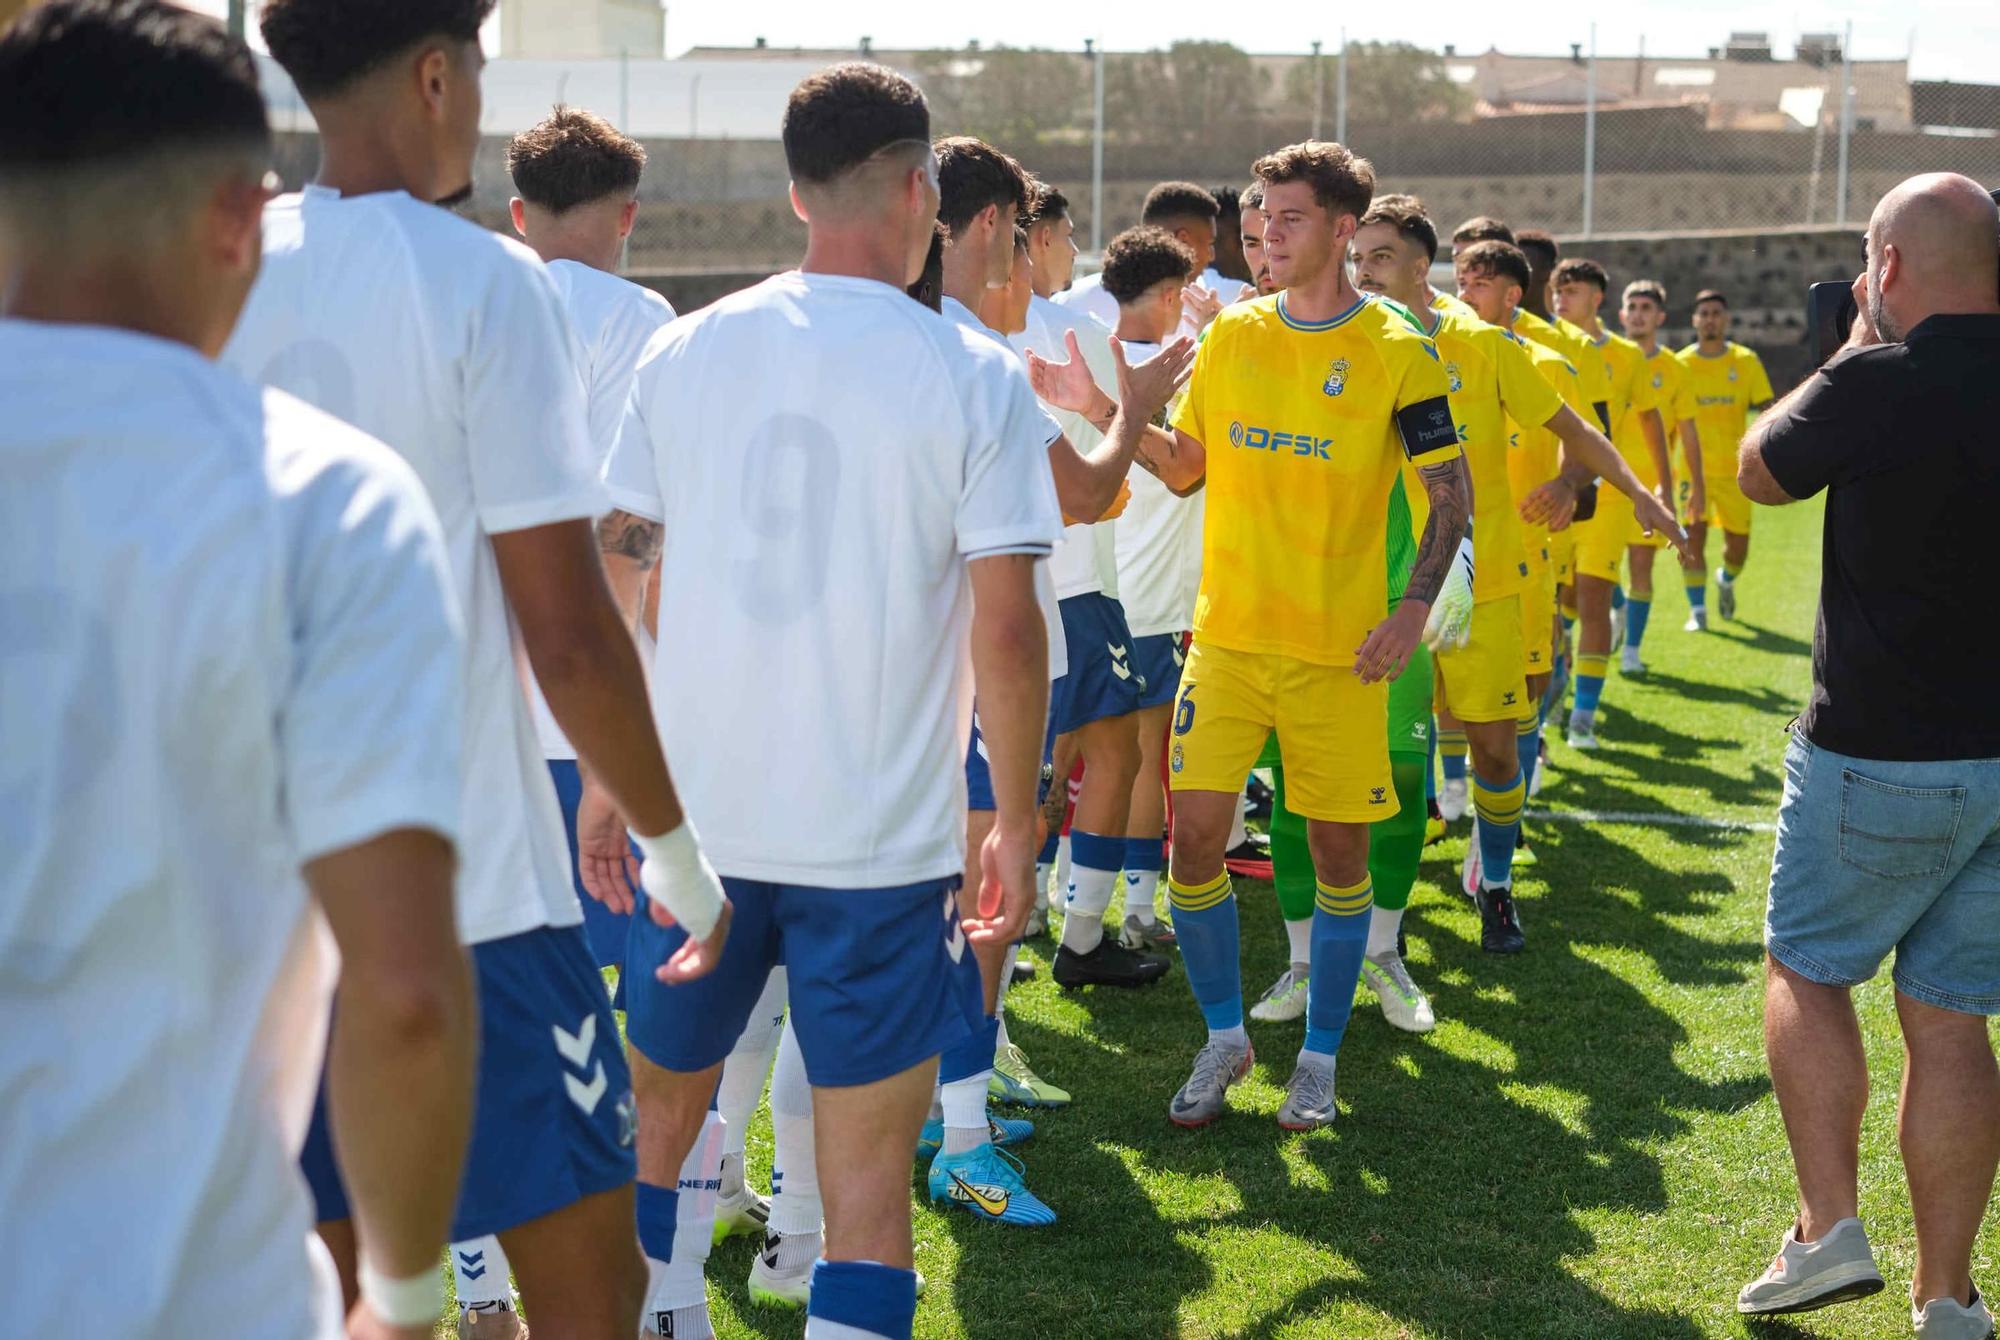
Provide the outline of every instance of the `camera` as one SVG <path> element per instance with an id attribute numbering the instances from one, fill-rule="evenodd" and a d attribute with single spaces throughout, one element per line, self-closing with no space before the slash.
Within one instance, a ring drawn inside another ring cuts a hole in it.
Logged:
<path id="1" fill-rule="evenodd" d="M 1852 294 L 1852 280 L 1815 282 L 1809 286 L 1807 296 L 1807 333 L 1811 366 L 1817 369 L 1846 343 L 1859 312 Z M 2000 189 L 1989 192 L 1996 204 L 2000 206 Z"/>

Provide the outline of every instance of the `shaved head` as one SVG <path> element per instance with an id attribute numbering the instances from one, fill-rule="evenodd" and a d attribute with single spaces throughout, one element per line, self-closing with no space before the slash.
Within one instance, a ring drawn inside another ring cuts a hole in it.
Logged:
<path id="1" fill-rule="evenodd" d="M 1870 319 L 1883 339 L 1901 340 L 1916 323 L 1937 312 L 1994 311 L 2000 283 L 2000 214 L 1987 191 L 1968 177 L 1948 172 L 1910 177 L 1883 197 L 1872 214 L 1867 235 Z"/>

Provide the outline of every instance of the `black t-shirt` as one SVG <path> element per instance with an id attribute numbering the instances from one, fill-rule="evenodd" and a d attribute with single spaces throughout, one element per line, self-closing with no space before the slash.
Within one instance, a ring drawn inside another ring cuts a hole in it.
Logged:
<path id="1" fill-rule="evenodd" d="M 1903 344 L 1866 347 L 1836 356 L 1821 369 L 1765 436 L 1762 457 L 1784 492 L 1803 500 L 1827 488 L 1821 594 L 1813 650 L 1814 692 L 1800 723 L 1809 741 L 1859 758 L 1911 761 L 2000 758 L 2000 701 L 1993 692 L 2000 669 L 2000 593 L 1991 564 L 2000 535 L 2000 315 L 1938 315 L 1919 323 Z"/>

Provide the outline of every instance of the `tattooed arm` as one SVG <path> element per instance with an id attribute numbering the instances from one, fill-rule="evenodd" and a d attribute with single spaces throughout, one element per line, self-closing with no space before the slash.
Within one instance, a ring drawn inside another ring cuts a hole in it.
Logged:
<path id="1" fill-rule="evenodd" d="M 635 623 L 641 606 L 641 599 L 649 574 L 658 562 L 663 542 L 663 525 L 626 511 L 615 509 L 600 520 L 597 526 L 598 547 L 615 602 L 627 623 Z"/>
<path id="2" fill-rule="evenodd" d="M 1401 602 L 1357 649 L 1354 670 L 1364 684 L 1400 675 L 1421 640 L 1432 602 L 1442 586 L 1469 524 L 1471 505 L 1470 477 L 1464 456 L 1457 455 L 1417 467 L 1429 500 L 1430 514 Z"/>

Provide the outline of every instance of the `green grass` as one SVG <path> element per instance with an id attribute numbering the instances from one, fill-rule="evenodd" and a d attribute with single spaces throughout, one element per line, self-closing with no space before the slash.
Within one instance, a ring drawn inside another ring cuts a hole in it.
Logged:
<path id="1" fill-rule="evenodd" d="M 1150 991 L 1061 994 L 1044 975 L 1009 994 L 1009 1028 L 1041 1072 L 1076 1095 L 1024 1148 L 1031 1184 L 1062 1216 L 1047 1230 L 994 1228 L 918 1206 L 916 1261 L 930 1283 L 916 1315 L 918 1336 L 995 1340 L 1029 1337 L 1526 1337 L 1657 1340 L 1750 1335 L 1872 1338 L 1909 1333 L 1904 1292 L 1915 1246 L 1892 1126 L 1900 1056 L 1887 976 L 1858 991 L 1874 1086 L 1862 1153 L 1862 1207 L 1891 1287 L 1876 1298 L 1779 1326 L 1746 1327 L 1732 1311 L 1736 1288 L 1765 1266 L 1793 1212 L 1790 1163 L 1759 1042 L 1760 927 L 1772 840 L 1768 832 L 1530 821 L 1539 863 L 1518 882 L 1530 949 L 1512 961 L 1481 954 L 1476 915 L 1455 890 L 1466 825 L 1428 852 L 1407 922 L 1412 972 L 1432 991 L 1441 1025 L 1424 1038 L 1392 1031 L 1363 992 L 1340 1057 L 1341 1120 L 1329 1131 L 1287 1135 L 1273 1121 L 1303 1025 L 1250 1025 L 1261 1062 L 1222 1123 L 1201 1133 L 1174 1129 L 1165 1112 L 1203 1030 L 1179 969 Z M 1555 745 L 1556 774 L 1535 809 L 1648 812 L 1768 823 L 1777 807 L 1785 726 L 1804 698 L 1818 566 L 1819 506 L 1761 511 L 1737 623 L 1691 636 L 1675 569 L 1663 562 L 1645 681 L 1612 678 L 1599 722 L 1606 749 L 1587 759 Z M 751 1308 L 743 1286 L 753 1247 L 738 1238 L 710 1258 L 710 1300 L 719 1337 L 798 1337 L 803 1318 Z M 1284 936 L 1268 886 L 1240 882 L 1245 986 L 1252 999 L 1284 967 Z M 2000 1290 L 2000 1225 L 1987 1224 L 1974 1275 Z M 771 1136 L 761 1117 L 748 1136 L 753 1172 L 767 1173 Z"/>

